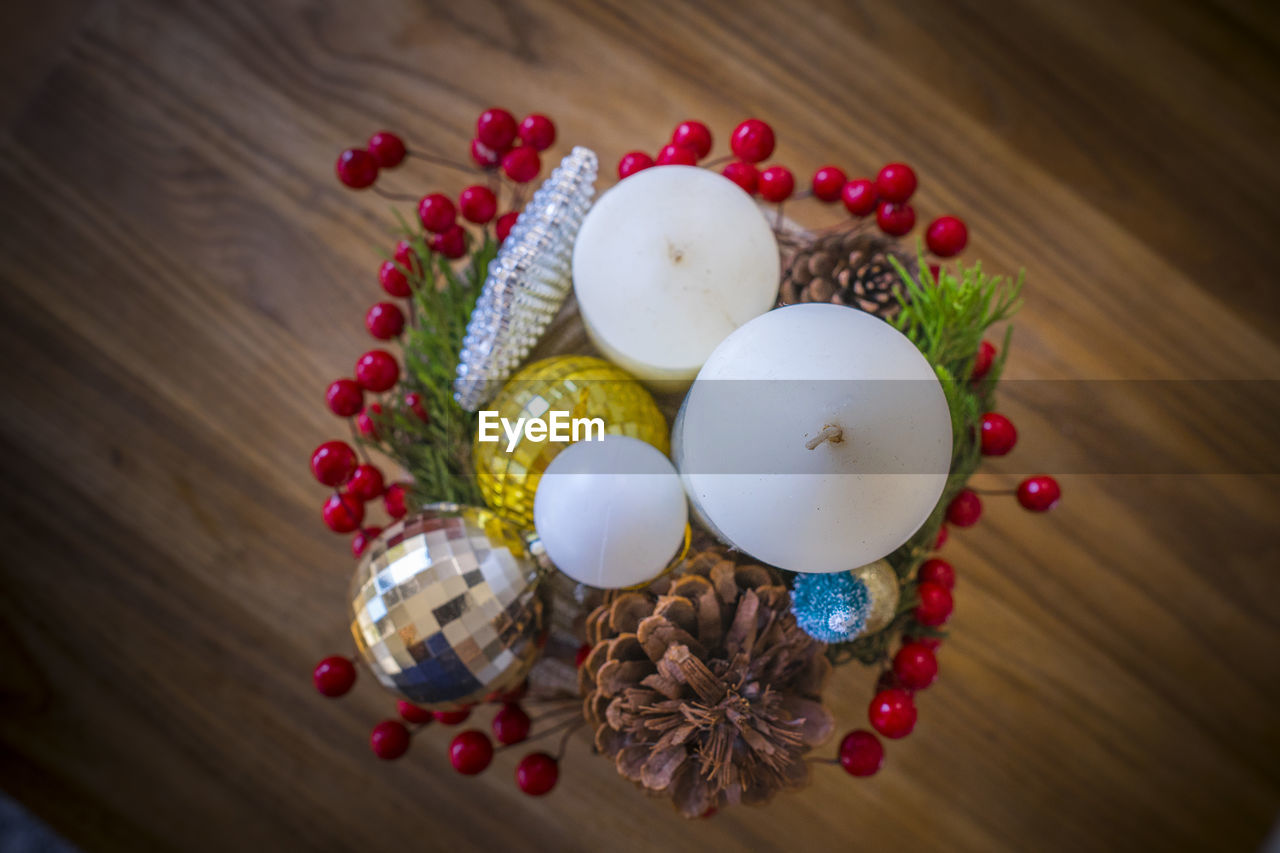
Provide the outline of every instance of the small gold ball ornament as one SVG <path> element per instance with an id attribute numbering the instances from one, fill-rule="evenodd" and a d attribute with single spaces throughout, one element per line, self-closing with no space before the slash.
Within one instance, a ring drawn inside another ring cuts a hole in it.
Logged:
<path id="1" fill-rule="evenodd" d="M 563 413 L 569 424 L 564 431 L 565 440 L 553 440 L 549 433 L 544 441 L 528 439 L 522 430 L 510 451 L 508 434 L 499 425 L 496 441 L 481 441 L 479 432 L 473 446 L 472 458 L 480 491 L 488 506 L 526 529 L 533 526 L 534 496 L 543 473 L 555 456 L 574 441 L 573 421 L 600 418 L 605 434 L 631 436 L 652 445 L 665 454 L 669 454 L 669 434 L 666 421 L 650 393 L 636 378 L 608 362 L 590 356 L 557 356 L 531 363 L 514 375 L 486 408 L 514 428 L 520 419 L 536 419 L 553 426 L 552 413 Z M 579 422 L 578 439 L 585 437 L 588 429 Z"/>
<path id="2" fill-rule="evenodd" d="M 351 630 L 360 655 L 378 682 L 401 697 L 430 709 L 446 709 L 482 700 L 492 692 L 515 689 L 538 658 L 544 627 L 544 602 L 538 588 L 539 562 L 521 530 L 489 509 L 451 504 L 434 504 L 389 526 L 367 548 L 354 575 L 351 588 Z"/>
<path id="3" fill-rule="evenodd" d="M 870 596 L 870 607 L 862 633 L 864 636 L 875 633 L 890 625 L 896 614 L 900 596 L 900 587 L 897 575 L 887 560 L 881 559 L 852 571 L 852 575 L 864 583 Z"/>

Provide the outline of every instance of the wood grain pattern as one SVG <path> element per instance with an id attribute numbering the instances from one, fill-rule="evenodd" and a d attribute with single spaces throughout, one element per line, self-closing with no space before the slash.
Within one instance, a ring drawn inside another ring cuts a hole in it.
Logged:
<path id="1" fill-rule="evenodd" d="M 1280 379 L 1274 228 L 1280 223 L 1280 21 L 1273 5 L 1234 0 L 1047 3 L 637 3 L 183 2 L 44 3 L 2 30 L 6 57 L 25 57 L 0 101 L 0 307 L 3 594 L 0 598 L 0 784 L 85 849 L 801 849 L 1253 849 L 1265 835 L 1280 803 L 1280 641 L 1274 393 L 1235 393 L 1232 407 L 1161 406 L 1140 395 L 1118 411 L 1125 437 L 1192 475 L 1066 475 L 1066 502 L 1049 520 L 993 503 L 982 525 L 946 546 L 962 577 L 941 681 L 920 698 L 921 723 L 872 781 L 822 767 L 804 795 L 690 824 L 643 798 L 577 741 L 559 790 L 538 802 L 516 792 L 507 755 L 485 776 L 459 780 L 443 762 L 447 731 L 426 731 L 409 760 L 382 766 L 364 748 L 368 728 L 390 704 L 367 684 L 341 703 L 316 699 L 306 673 L 320 653 L 345 647 L 342 605 L 350 567 L 344 544 L 322 530 L 305 454 L 337 429 L 319 394 L 367 345 L 358 317 L 377 292 L 372 268 L 390 224 L 384 200 L 342 190 L 330 176 L 334 152 L 382 126 L 402 129 L 411 142 L 463 156 L 475 113 L 492 103 L 553 114 L 562 132 L 556 151 L 585 141 L 609 164 L 630 147 L 656 148 L 677 120 L 699 115 L 723 136 L 741 117 L 757 113 L 782 130 L 778 157 L 805 175 L 829 160 L 866 173 L 890 158 L 911 161 L 923 176 L 920 215 L 965 214 L 974 237 L 967 257 L 1031 273 L 1010 373 L 1015 379 Z M 1087 403 L 1054 405 L 1017 382 L 1004 397 L 1025 444 L 981 477 L 994 486 L 1048 456 L 1079 472 L 1115 456 L 1116 431 L 1099 429 Z M 846 728 L 862 724 L 873 676 L 854 667 L 832 689 L 831 706 Z M 393 175 L 405 192 L 461 185 L 454 175 L 417 164 Z M 1235 446 L 1260 448 L 1257 469 L 1232 461 Z"/>

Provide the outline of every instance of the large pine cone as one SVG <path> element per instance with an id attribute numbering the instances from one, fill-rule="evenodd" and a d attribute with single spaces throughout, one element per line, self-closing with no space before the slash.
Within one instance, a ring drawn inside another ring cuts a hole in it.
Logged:
<path id="1" fill-rule="evenodd" d="M 900 277 L 890 262 L 889 257 L 896 258 L 913 278 L 918 275 L 918 260 L 909 252 L 904 250 L 897 240 L 864 227 L 819 235 L 810 244 L 799 246 L 787 265 L 780 290 L 779 305 L 807 302 L 829 302 L 854 307 L 889 320 L 901 309 L 896 294 L 906 292 Z"/>
<path id="2" fill-rule="evenodd" d="M 778 791 L 803 786 L 809 774 L 804 754 L 830 736 L 834 719 L 821 702 L 821 692 L 830 669 L 823 644 L 804 634 L 789 611 L 789 594 L 776 572 L 762 565 L 737 565 L 721 548 L 709 548 L 690 557 L 673 573 L 660 578 L 641 591 L 612 592 L 587 618 L 586 631 L 592 650 L 579 672 L 586 719 L 595 727 L 595 745 L 615 762 L 620 773 L 654 795 L 669 796 L 685 817 L 699 817 L 711 808 L 737 802 L 764 803 Z"/>

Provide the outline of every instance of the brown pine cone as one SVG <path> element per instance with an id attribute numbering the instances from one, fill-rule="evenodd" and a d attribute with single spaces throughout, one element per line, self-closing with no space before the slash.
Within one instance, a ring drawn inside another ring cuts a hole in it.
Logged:
<path id="1" fill-rule="evenodd" d="M 897 292 L 905 293 L 900 277 L 889 261 L 890 256 L 896 258 L 913 278 L 917 275 L 918 263 L 916 257 L 904 249 L 897 240 L 865 227 L 819 235 L 807 246 L 801 247 L 792 257 L 783 276 L 778 305 L 806 302 L 828 302 L 851 306 L 887 319 L 892 319 L 900 309 Z"/>
<path id="2" fill-rule="evenodd" d="M 680 812 L 691 819 L 725 803 L 764 803 L 780 790 L 799 787 L 807 781 L 806 752 L 829 737 L 835 723 L 820 698 L 830 668 L 823 645 L 800 630 L 791 614 L 789 593 L 777 574 L 766 566 L 737 564 L 719 547 L 692 554 L 676 571 L 660 578 L 641 591 L 615 591 L 587 617 L 586 632 L 593 649 L 578 672 L 586 719 L 595 727 L 595 745 L 615 762 L 619 773 L 654 795 L 670 797 Z"/>

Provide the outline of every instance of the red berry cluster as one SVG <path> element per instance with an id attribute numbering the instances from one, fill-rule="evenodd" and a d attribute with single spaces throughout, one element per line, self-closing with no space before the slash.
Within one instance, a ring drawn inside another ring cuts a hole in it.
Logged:
<path id="1" fill-rule="evenodd" d="M 865 217 L 874 214 L 881 230 L 892 236 L 904 236 L 912 230 L 916 221 L 915 211 L 909 201 L 918 186 L 914 169 L 904 163 L 891 163 L 882 167 L 874 178 L 858 177 L 850 179 L 844 170 L 834 165 L 821 166 L 812 176 L 810 195 L 827 204 L 842 201 L 850 216 Z M 738 125 L 728 139 L 732 154 L 721 173 L 750 194 L 760 196 L 764 201 L 779 204 L 793 197 L 797 185 L 793 171 L 782 165 L 758 166 L 774 153 L 776 138 L 770 124 L 752 117 Z M 669 143 L 653 157 L 642 151 L 629 151 L 620 159 L 617 172 L 620 180 L 654 165 L 695 165 L 708 156 L 712 147 L 712 134 L 704 122 L 686 121 L 676 126 Z M 964 249 L 968 237 L 966 223 L 954 216 L 942 216 L 931 222 L 926 231 L 926 244 L 932 253 L 941 258 L 954 257 Z"/>
<path id="2" fill-rule="evenodd" d="M 335 164 L 335 169 L 338 179 L 346 186 L 353 189 L 363 189 L 373 186 L 377 179 L 380 169 L 389 169 L 400 165 L 406 157 L 407 150 L 401 138 L 395 134 L 388 131 L 379 131 L 370 137 L 365 148 L 350 148 L 341 152 Z"/>
<path id="3" fill-rule="evenodd" d="M 448 746 L 448 759 L 455 770 L 464 775 L 475 775 L 487 769 L 497 751 L 526 741 L 530 736 L 534 723 L 520 703 L 528 687 L 523 683 L 515 689 L 490 695 L 485 701 L 500 706 L 491 722 L 492 739 L 480 729 L 468 729 L 453 737 Z M 396 706 L 399 719 L 386 719 L 376 724 L 370 732 L 370 748 L 377 757 L 384 760 L 398 759 L 408 752 L 413 734 L 433 723 L 449 726 L 461 725 L 471 717 L 475 706 L 462 706 L 456 709 L 430 711 L 405 700 L 398 700 Z M 526 795 L 539 796 L 548 793 L 558 781 L 559 760 L 543 752 L 532 752 L 523 757 L 515 769 L 516 784 Z M 313 684 L 322 695 L 335 698 L 348 693 L 357 679 L 353 660 L 339 656 L 330 656 L 319 662 L 313 672 Z M 502 746 L 494 748 L 494 739 Z"/>
<path id="4" fill-rule="evenodd" d="M 953 607 L 952 591 L 955 584 L 955 573 L 950 563 L 935 557 L 925 561 L 918 570 L 915 586 L 918 603 L 912 614 L 919 629 L 918 636 L 908 635 L 880 679 L 868 710 L 868 718 L 872 729 L 882 737 L 896 740 L 911 733 L 917 721 L 915 693 L 928 687 L 934 682 L 938 672 L 936 652 L 942 640 L 930 632 L 944 624 L 950 617 Z M 838 759 L 843 768 L 853 776 L 871 776 L 880 769 L 884 758 L 884 747 L 874 732 L 856 729 L 845 736 L 839 746 Z M 945 527 L 935 547 L 946 541 Z"/>

